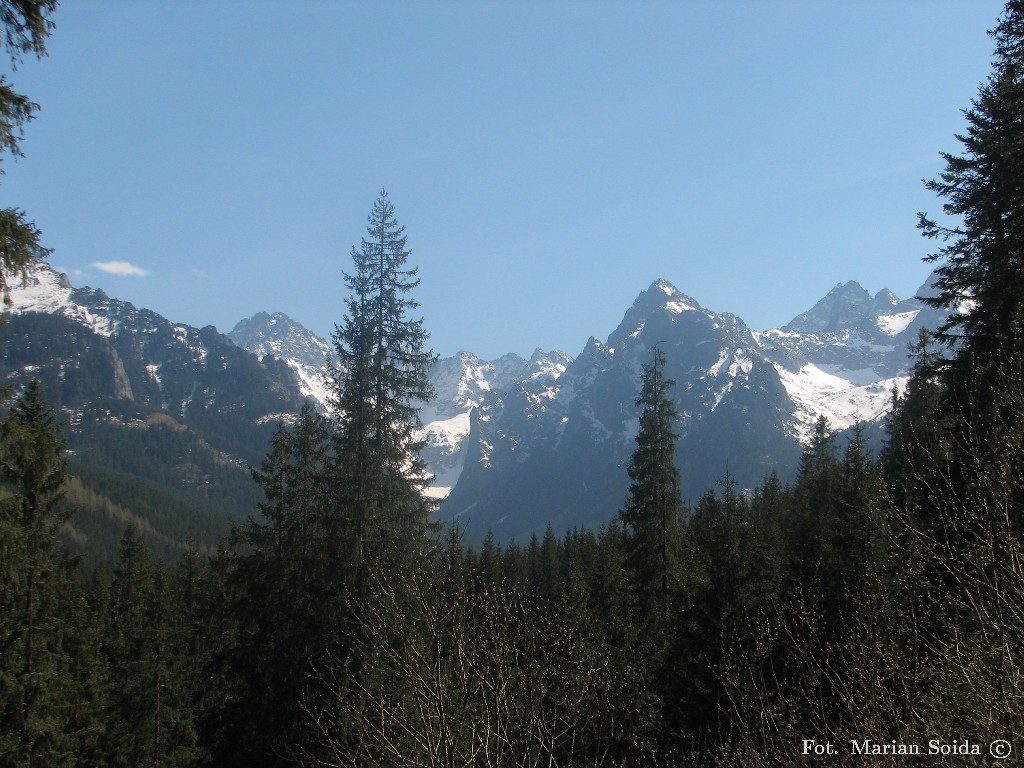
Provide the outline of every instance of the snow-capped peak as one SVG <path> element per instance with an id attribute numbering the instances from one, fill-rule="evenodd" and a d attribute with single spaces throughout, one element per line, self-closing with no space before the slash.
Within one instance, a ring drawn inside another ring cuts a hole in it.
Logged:
<path id="1" fill-rule="evenodd" d="M 16 276 L 11 282 L 11 296 L 13 304 L 11 312 L 53 312 L 62 306 L 68 304 L 73 288 L 66 274 L 58 272 L 47 264 L 42 263 L 22 276 Z"/>
<path id="2" fill-rule="evenodd" d="M 855 280 L 844 283 L 839 283 L 824 297 L 815 304 L 813 308 L 795 317 L 783 329 L 807 333 L 818 333 L 832 331 L 856 325 L 870 315 L 873 301 L 871 295 Z"/>
<path id="3" fill-rule="evenodd" d="M 11 281 L 10 294 L 12 305 L 8 311 L 15 314 L 34 312 L 61 315 L 85 325 L 101 336 L 109 337 L 116 333 L 121 320 L 136 313 L 135 307 L 129 303 L 111 299 L 102 290 L 90 288 L 74 288 L 66 274 L 59 272 L 45 262 L 40 262 L 27 271 L 23 278 L 17 277 Z"/>
<path id="4" fill-rule="evenodd" d="M 283 360 L 293 369 L 300 383 L 300 389 L 305 397 L 311 397 L 325 410 L 330 399 L 330 393 L 327 382 L 327 361 L 330 351 L 329 345 L 322 339 L 283 313 L 259 312 L 250 318 L 240 321 L 228 335 L 235 344 L 255 354 L 260 359 L 270 356 Z"/>
<path id="5" fill-rule="evenodd" d="M 646 297 L 657 301 L 658 305 L 676 314 L 686 311 L 698 311 L 704 308 L 696 300 L 679 291 L 674 285 L 664 278 L 659 278 L 652 283 L 648 290 L 638 298 L 638 303 Z"/>

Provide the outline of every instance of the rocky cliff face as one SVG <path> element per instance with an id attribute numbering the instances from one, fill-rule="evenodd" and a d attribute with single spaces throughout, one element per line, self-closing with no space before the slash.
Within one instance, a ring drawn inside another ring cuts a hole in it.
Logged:
<path id="1" fill-rule="evenodd" d="M 265 441 L 276 419 L 290 419 L 304 400 L 299 381 L 290 365 L 270 356 L 262 362 L 210 326 L 201 329 L 174 323 L 156 313 L 110 297 L 100 290 L 72 287 L 66 277 L 43 265 L 12 290 L 13 305 L 4 328 L 7 383 L 15 385 L 31 376 L 42 379 L 49 399 L 72 414 L 102 398 L 131 402 L 143 408 L 159 410 L 205 434 L 210 443 L 236 455 L 237 460 L 256 463 L 265 451 Z"/>

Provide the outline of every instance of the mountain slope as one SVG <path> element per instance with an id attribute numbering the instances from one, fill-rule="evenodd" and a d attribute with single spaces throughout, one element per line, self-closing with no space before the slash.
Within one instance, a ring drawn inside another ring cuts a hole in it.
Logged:
<path id="1" fill-rule="evenodd" d="M 273 358 L 261 362 L 210 327 L 199 329 L 172 323 L 156 313 L 109 297 L 100 290 L 72 288 L 66 277 L 43 265 L 12 290 L 13 305 L 0 332 L 3 349 L 3 383 L 16 393 L 32 378 L 40 379 L 47 400 L 64 415 L 73 469 L 83 485 L 83 495 L 93 494 L 105 501 L 75 518 L 74 526 L 115 533 L 86 516 L 116 507 L 141 522 L 152 544 L 167 555 L 183 545 L 190 532 L 207 548 L 227 531 L 229 515 L 239 519 L 253 512 L 258 491 L 246 468 L 260 462 L 278 420 L 291 418 L 304 400 L 295 376 L 287 364 Z"/>
<path id="2" fill-rule="evenodd" d="M 425 457 L 435 477 L 432 494 L 443 501 L 439 514 L 480 537 L 490 529 L 500 538 L 522 538 L 552 522 L 556 529 L 604 523 L 625 497 L 626 468 L 637 427 L 636 399 L 642 364 L 651 358 L 654 344 L 662 345 L 669 359 L 666 375 L 676 380 L 675 398 L 681 415 L 678 459 L 687 496 L 695 498 L 728 471 L 742 487 L 753 487 L 771 470 L 787 478 L 794 472 L 800 448 L 818 417 L 824 415 L 836 429 L 844 429 L 861 420 L 878 422 L 890 404 L 892 389 L 905 383 L 909 365 L 906 350 L 921 326 L 935 327 L 942 316 L 916 299 L 902 300 L 886 289 L 872 295 L 855 282 L 841 284 L 783 328 L 755 333 L 733 314 L 712 312 L 661 279 L 642 292 L 604 343 L 591 339 L 578 357 L 537 351 L 530 361 L 513 355 L 485 362 L 466 352 L 438 361 L 430 374 L 437 396 L 422 412 Z M 260 339 L 276 333 L 269 327 L 240 341 L 255 352 L 270 348 Z M 272 349 L 298 369 L 300 356 L 281 343 Z M 274 317 L 264 314 L 244 323 L 249 332 Z M 308 341 L 300 341 L 298 349 L 313 348 Z"/>
<path id="3" fill-rule="evenodd" d="M 916 339 L 920 328 L 937 328 L 945 314 L 928 306 L 917 297 L 926 295 L 933 280 L 931 275 L 912 299 L 901 300 L 890 291 L 884 289 L 873 296 L 853 281 L 835 287 L 809 311 L 799 315 L 784 327 L 757 334 L 758 341 L 773 362 L 796 407 L 794 427 L 801 439 L 805 439 L 819 415 L 825 415 L 837 428 L 845 428 L 856 422 L 878 420 L 890 406 L 893 387 L 904 387 L 909 371 L 908 349 Z"/>
<path id="4" fill-rule="evenodd" d="M 239 322 L 227 335 L 237 346 L 254 354 L 261 361 L 268 357 L 276 358 L 286 363 L 296 373 L 303 396 L 312 398 L 324 408 L 330 400 L 327 378 L 328 369 L 326 362 L 330 355 L 330 346 L 325 341 L 281 312 L 270 314 L 263 312 Z"/>
<path id="5" fill-rule="evenodd" d="M 623 500 L 628 479 L 625 470 L 638 428 L 637 396 L 642 365 L 651 359 L 655 344 L 667 353 L 666 377 L 677 382 L 673 393 L 680 415 L 678 460 L 687 494 L 698 493 L 730 466 L 741 483 L 752 484 L 772 468 L 790 472 L 799 453 L 799 442 L 785 430 L 785 417 L 793 408 L 773 364 L 765 357 L 751 331 L 735 316 L 711 312 L 661 279 L 642 293 L 604 344 L 594 339 L 555 382 L 521 382 L 507 395 L 504 410 L 494 418 L 478 420 L 476 462 L 467 465 L 462 478 L 441 509 L 442 518 L 453 519 L 477 537 L 491 530 L 498 539 L 525 536 L 551 522 L 557 531 L 579 525 L 593 526 L 609 519 Z"/>
<path id="6" fill-rule="evenodd" d="M 735 315 L 711 311 L 664 280 L 657 280 L 639 296 L 604 344 L 592 338 L 560 378 L 537 385 L 522 381 L 506 394 L 504 408 L 497 414 L 482 413 L 472 422 L 464 472 L 439 513 L 479 537 L 490 531 L 499 539 L 522 539 L 552 523 L 557 532 L 578 525 L 595 526 L 611 518 L 624 499 L 628 481 L 625 469 L 638 427 L 637 396 L 642 365 L 652 359 L 655 345 L 667 354 L 666 377 L 676 382 L 673 394 L 679 414 L 677 463 L 681 471 L 684 496 L 694 500 L 728 472 L 741 488 L 755 487 L 769 471 L 788 479 L 795 470 L 801 447 L 818 417 L 824 415 L 835 429 L 844 429 L 859 421 L 879 421 L 889 407 L 893 388 L 905 385 L 909 365 L 906 350 L 922 324 L 933 328 L 941 317 L 915 298 L 904 302 L 886 289 L 872 296 L 854 281 L 840 286 L 784 328 L 754 333 Z"/>

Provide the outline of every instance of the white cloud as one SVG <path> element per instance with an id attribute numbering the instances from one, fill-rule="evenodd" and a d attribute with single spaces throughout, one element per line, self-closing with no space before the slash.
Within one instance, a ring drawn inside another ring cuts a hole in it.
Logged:
<path id="1" fill-rule="evenodd" d="M 93 262 L 91 266 L 104 272 L 117 275 L 124 276 L 144 277 L 150 274 L 149 270 L 144 269 L 140 267 L 125 261 L 109 261 L 105 262 Z"/>

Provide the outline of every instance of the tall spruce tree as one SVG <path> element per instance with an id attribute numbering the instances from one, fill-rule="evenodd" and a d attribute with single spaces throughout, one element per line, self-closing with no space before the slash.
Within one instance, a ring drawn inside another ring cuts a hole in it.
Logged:
<path id="1" fill-rule="evenodd" d="M 620 514 L 628 533 L 628 562 L 636 575 L 638 590 L 645 612 L 663 622 L 668 615 L 670 586 L 677 558 L 677 531 L 682 508 L 679 471 L 675 465 L 676 434 L 673 428 L 679 415 L 669 394 L 675 382 L 664 378 L 666 355 L 660 348 L 655 347 L 653 361 L 643 366 L 641 393 L 635 404 L 641 408 L 639 431 L 636 440 L 636 448 L 626 469 L 631 480 L 626 502 Z"/>
<path id="2" fill-rule="evenodd" d="M 947 355 L 915 370 L 915 378 L 928 377 L 929 390 L 936 392 L 932 415 L 916 419 L 927 429 L 923 443 L 930 455 L 895 444 L 894 455 L 926 463 L 902 468 L 912 478 L 895 478 L 896 486 L 915 491 L 914 499 L 903 499 L 909 531 L 921 542 L 929 564 L 922 571 L 949 616 L 946 628 L 929 630 L 952 639 L 936 641 L 949 684 L 940 710 L 964 722 L 982 719 L 984 711 L 1012 737 L 1024 720 L 1024 619 L 1024 398 L 1024 0 L 1009 0 L 992 35 L 995 42 L 994 69 L 965 114 L 968 130 L 958 137 L 964 153 L 944 155 L 946 170 L 926 186 L 944 200 L 943 211 L 955 224 L 944 226 L 922 214 L 919 225 L 924 235 L 945 243 L 930 259 L 940 262 L 933 305 L 953 310 L 937 335 Z M 973 680 L 971 688 L 956 690 L 953 680 Z"/>
<path id="3" fill-rule="evenodd" d="M 386 191 L 382 190 L 368 217 L 367 235 L 358 248 L 352 247 L 353 271 L 344 275 L 349 292 L 346 315 L 333 334 L 335 358 L 332 374 L 332 404 L 337 418 L 339 467 L 356 547 L 357 589 L 363 590 L 368 562 L 382 558 L 399 564 L 410 546 L 418 548 L 426 530 L 432 505 L 422 492 L 430 481 L 415 433 L 420 424 L 418 409 L 432 394 L 427 374 L 436 357 L 425 348 L 428 337 L 421 320 L 409 316 L 419 306 L 410 293 L 418 286 L 417 268 L 408 266 L 409 252 L 404 227 L 398 223 Z"/>
<path id="4" fill-rule="evenodd" d="M 933 376 L 937 369 L 940 391 L 937 426 L 949 433 L 950 454 L 958 481 L 970 484 L 971 467 L 981 462 L 994 467 L 1019 456 L 1011 447 L 1022 441 L 1024 414 L 1016 405 L 1022 395 L 1020 374 L 1024 367 L 1024 0 L 1010 0 L 993 34 L 996 45 L 993 71 L 966 113 L 968 132 L 958 137 L 964 148 L 963 155 L 944 154 L 947 170 L 926 186 L 946 201 L 942 210 L 958 224 L 944 227 L 921 213 L 919 225 L 926 236 L 947 243 L 928 259 L 942 263 L 937 269 L 936 295 L 926 301 L 952 311 L 936 336 L 947 348 L 947 356 L 933 358 L 932 369 L 916 370 L 919 376 Z"/>
<path id="5" fill-rule="evenodd" d="M 802 450 L 794 488 L 795 504 L 787 522 L 787 535 L 789 539 L 793 571 L 803 583 L 819 585 L 822 569 L 830 567 L 828 541 L 834 523 L 839 469 L 837 435 L 825 416 L 819 416 L 809 440 Z"/>
<path id="6" fill-rule="evenodd" d="M 57 535 L 68 514 L 57 505 L 63 496 L 67 468 L 63 453 L 65 445 L 55 412 L 43 400 L 39 381 L 33 380 L 0 426 L 0 478 L 9 492 L 0 502 L 0 700 L 0 757 L 11 765 L 55 764 L 69 748 L 65 732 L 66 699 L 70 697 L 67 663 L 63 648 L 63 634 L 69 630 L 63 618 L 59 595 L 60 568 L 57 559 Z"/>
<path id="7" fill-rule="evenodd" d="M 957 353 L 953 359 L 974 366 L 988 362 L 978 356 L 997 357 L 1019 350 L 1024 327 L 1024 145 L 1024 1 L 1010 0 L 993 35 L 996 44 L 994 70 L 965 114 L 969 126 L 965 134 L 956 136 L 965 149 L 962 155 L 944 153 L 945 171 L 925 186 L 945 200 L 943 211 L 957 223 L 947 227 L 919 213 L 919 226 L 925 236 L 947 243 L 928 259 L 942 263 L 937 269 L 936 296 L 926 299 L 931 305 L 954 310 L 940 330 L 940 338 Z"/>
<path id="8" fill-rule="evenodd" d="M 409 255 L 404 227 L 398 223 L 386 192 L 382 190 L 368 217 L 367 234 L 352 251 L 353 268 L 343 276 L 348 289 L 347 310 L 333 335 L 335 357 L 330 382 L 335 422 L 333 485 L 345 574 L 346 616 L 350 618 L 345 656 L 338 654 L 320 673 L 333 680 L 332 688 L 338 694 L 333 710 L 318 719 L 335 723 L 323 746 L 337 749 L 339 737 L 356 762 L 370 764 L 381 758 L 374 740 L 373 703 L 387 690 L 394 694 L 395 674 L 381 648 L 390 643 L 404 644 L 407 627 L 401 624 L 401 609 L 380 622 L 379 604 L 387 600 L 400 607 L 409 604 L 414 575 L 424 564 L 433 502 L 423 493 L 430 479 L 421 454 L 419 408 L 431 395 L 428 372 L 436 357 L 424 348 L 428 337 L 421 320 L 410 317 L 418 305 L 411 295 L 419 282 L 416 268 L 408 266 Z"/>

